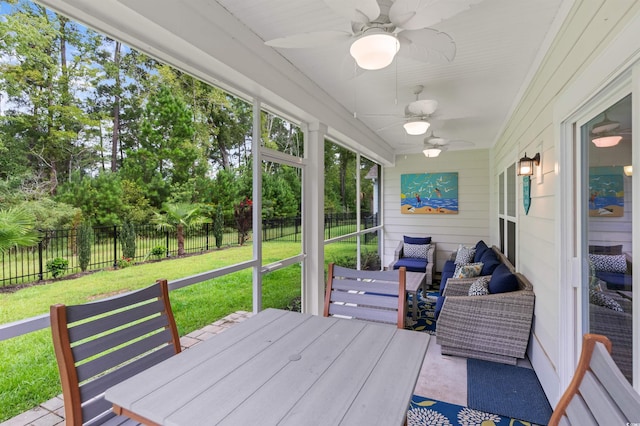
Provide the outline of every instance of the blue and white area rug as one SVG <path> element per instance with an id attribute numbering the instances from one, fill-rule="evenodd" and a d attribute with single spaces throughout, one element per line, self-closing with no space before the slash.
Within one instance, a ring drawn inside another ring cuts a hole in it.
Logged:
<path id="1" fill-rule="evenodd" d="M 416 318 L 413 318 L 412 310 L 413 294 L 409 294 L 408 319 L 406 325 L 407 329 L 426 332 L 432 335 L 436 335 L 435 306 L 439 292 L 428 292 L 425 298 L 420 293 L 418 296 L 418 310 Z"/>
<path id="2" fill-rule="evenodd" d="M 447 403 L 416 395 L 413 395 L 407 415 L 407 426 L 429 426 L 433 425 L 444 426 L 466 425 L 483 426 L 532 426 L 531 423 L 511 418 L 484 412 L 461 406 Z"/>

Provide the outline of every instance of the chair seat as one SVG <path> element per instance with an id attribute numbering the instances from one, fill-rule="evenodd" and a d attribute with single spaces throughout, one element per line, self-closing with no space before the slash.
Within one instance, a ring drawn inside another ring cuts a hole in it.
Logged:
<path id="1" fill-rule="evenodd" d="M 611 290 L 622 290 L 631 291 L 632 287 L 632 276 L 630 275 L 620 273 L 612 272 L 596 271 L 596 276 L 607 283 L 607 288 Z"/>
<path id="2" fill-rule="evenodd" d="M 426 259 L 412 258 L 401 258 L 394 264 L 393 269 L 398 269 L 404 266 L 408 272 L 426 272 L 427 261 Z"/>

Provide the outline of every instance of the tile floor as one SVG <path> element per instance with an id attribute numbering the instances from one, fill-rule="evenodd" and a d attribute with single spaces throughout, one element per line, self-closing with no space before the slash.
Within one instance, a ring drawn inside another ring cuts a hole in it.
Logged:
<path id="1" fill-rule="evenodd" d="M 440 351 L 440 347 L 436 342 L 435 336 L 432 335 L 414 393 L 418 395 L 432 398 L 454 404 L 466 406 L 467 402 L 467 385 L 466 358 L 442 355 Z M 0 424 L 0 426 L 50 426 L 63 424 L 64 418 L 63 399 L 58 396 L 33 409 L 19 415 Z M 188 348 L 246 319 L 252 315 L 250 312 L 239 311 L 200 329 L 186 335 L 180 339 L 183 350 Z"/>

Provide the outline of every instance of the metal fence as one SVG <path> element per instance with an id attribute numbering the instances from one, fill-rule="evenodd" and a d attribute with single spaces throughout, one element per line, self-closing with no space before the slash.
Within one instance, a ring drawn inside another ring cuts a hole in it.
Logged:
<path id="1" fill-rule="evenodd" d="M 73 228 L 41 231 L 42 237 L 38 245 L 30 248 L 14 248 L 0 254 L 0 286 L 4 287 L 30 282 L 46 280 L 53 278 L 52 272 L 47 266 L 47 262 L 58 258 L 65 259 L 68 263 L 63 275 L 81 272 L 78 260 L 78 247 L 76 241 L 77 230 Z M 162 231 L 151 225 L 135 226 L 136 238 L 136 247 L 135 256 L 129 260 L 123 258 L 120 236 L 121 226 L 93 227 L 94 235 L 90 262 L 86 270 L 91 271 L 117 267 L 124 262 L 136 262 L 178 256 L 178 247 L 175 231 Z M 302 220 L 299 216 L 290 218 L 264 219 L 262 226 L 262 241 L 301 241 Z M 186 254 L 203 253 L 217 248 L 212 225 L 207 223 L 200 226 L 184 229 L 184 250 Z M 325 216 L 325 235 L 327 239 L 356 231 L 357 222 L 355 214 L 331 214 Z M 227 227 L 220 247 L 227 247 L 240 245 L 237 231 Z M 377 216 L 363 215 L 361 221 L 362 229 L 377 226 Z M 365 242 L 370 238 L 375 238 L 375 234 L 365 234 Z"/>

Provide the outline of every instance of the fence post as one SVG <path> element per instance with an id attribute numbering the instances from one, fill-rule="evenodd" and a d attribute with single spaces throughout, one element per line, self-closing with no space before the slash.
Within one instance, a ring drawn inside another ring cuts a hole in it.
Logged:
<path id="1" fill-rule="evenodd" d="M 39 266 L 39 269 L 38 280 L 41 281 L 43 280 L 43 239 L 41 239 L 38 243 Z"/>
<path id="2" fill-rule="evenodd" d="M 210 250 L 209 249 L 209 222 L 205 223 L 206 237 L 206 251 Z"/>
<path id="3" fill-rule="evenodd" d="M 169 257 L 169 230 L 165 231 L 166 239 L 166 257 Z"/>
<path id="4" fill-rule="evenodd" d="M 116 267 L 117 267 L 117 227 L 115 224 L 113 227 L 113 261 L 114 259 L 113 266 Z"/>

